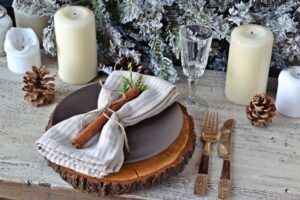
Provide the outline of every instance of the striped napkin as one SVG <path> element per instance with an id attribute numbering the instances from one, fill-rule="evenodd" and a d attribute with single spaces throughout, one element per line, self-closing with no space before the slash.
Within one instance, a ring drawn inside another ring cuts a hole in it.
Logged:
<path id="1" fill-rule="evenodd" d="M 125 136 L 122 132 L 121 128 L 115 121 L 121 123 L 124 127 L 136 124 L 143 120 L 149 118 L 158 114 L 174 103 L 177 99 L 179 95 L 174 85 L 157 77 L 143 75 L 143 81 L 149 88 L 138 96 L 139 97 L 127 103 L 118 111 L 112 114 L 109 120 L 104 126 L 99 134 L 97 134 L 81 149 L 76 149 L 71 143 L 71 139 L 81 131 L 81 120 L 84 114 L 74 116 L 59 123 L 52 127 L 35 142 L 35 146 L 38 151 L 50 161 L 57 164 L 74 170 L 92 177 L 102 178 L 110 173 L 119 171 L 124 161 L 123 149 Z M 121 74 L 129 78 L 129 72 L 121 71 L 115 71 L 110 74 L 105 83 L 104 87 L 99 94 L 98 103 L 98 108 L 102 108 L 107 102 L 110 97 L 110 90 L 121 90 Z M 97 113 L 85 116 L 85 123 L 89 123 L 96 117 Z M 135 80 L 141 75 L 133 72 L 133 79 Z"/>

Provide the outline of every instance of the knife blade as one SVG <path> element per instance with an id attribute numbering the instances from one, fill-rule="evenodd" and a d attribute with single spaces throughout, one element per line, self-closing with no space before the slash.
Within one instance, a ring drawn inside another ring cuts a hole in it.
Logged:
<path id="1" fill-rule="evenodd" d="M 219 156 L 220 157 L 224 159 L 223 164 L 222 171 L 219 184 L 218 193 L 218 198 L 221 199 L 229 199 L 230 189 L 231 185 L 230 176 L 230 171 L 231 151 L 231 138 L 232 132 L 236 123 L 234 119 L 228 119 L 224 124 L 221 132 L 221 136 L 218 148 L 218 152 Z"/>
<path id="2" fill-rule="evenodd" d="M 231 154 L 231 146 L 230 148 L 231 142 L 231 134 L 236 122 L 235 121 L 234 119 L 228 119 L 224 124 L 221 132 L 221 136 L 218 148 L 218 151 L 219 157 L 224 158 L 225 158 Z"/>

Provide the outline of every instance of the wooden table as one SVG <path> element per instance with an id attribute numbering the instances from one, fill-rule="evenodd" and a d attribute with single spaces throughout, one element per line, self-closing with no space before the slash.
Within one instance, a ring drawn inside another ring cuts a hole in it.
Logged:
<path id="1" fill-rule="evenodd" d="M 278 114 L 272 125 L 263 129 L 254 128 L 248 121 L 245 114 L 245 107 L 236 105 L 227 100 L 224 95 L 225 72 L 207 71 L 200 80 L 196 92 L 202 99 L 202 106 L 188 110 L 194 117 L 196 131 L 199 136 L 200 126 L 203 120 L 203 116 L 206 111 L 219 111 L 222 123 L 229 118 L 237 119 L 237 127 L 233 136 L 233 150 L 232 173 L 233 186 L 231 195 L 233 199 L 300 199 L 300 120 L 288 118 Z M 95 195 L 85 194 L 75 191 L 50 168 L 44 159 L 33 147 L 33 143 L 42 135 L 50 115 L 57 103 L 69 94 L 82 86 L 65 84 L 57 77 L 56 82 L 56 98 L 53 104 L 38 108 L 30 106 L 23 98 L 24 94 L 22 90 L 22 75 L 13 74 L 6 68 L 6 58 L 0 58 L 0 198 L 17 199 L 98 199 Z M 198 138 L 195 152 L 182 173 L 171 178 L 161 185 L 151 188 L 120 196 L 128 198 L 145 199 L 198 199 L 193 193 L 193 187 L 200 159 L 200 146 Z M 222 161 L 217 155 L 217 145 L 214 145 L 209 170 L 210 175 L 208 193 L 204 199 L 216 199 Z M 43 56 L 43 61 L 52 73 L 57 74 L 57 65 L 55 60 Z M 180 79 L 176 84 L 183 97 L 187 92 L 187 81 L 181 74 Z M 270 80 L 269 93 L 274 96 L 276 88 L 276 80 Z"/>

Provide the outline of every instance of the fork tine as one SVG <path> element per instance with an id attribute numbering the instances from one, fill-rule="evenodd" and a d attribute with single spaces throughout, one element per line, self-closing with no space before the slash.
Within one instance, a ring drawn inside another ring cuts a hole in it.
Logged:
<path id="1" fill-rule="evenodd" d="M 208 120 L 206 128 L 208 129 L 210 127 L 211 121 L 211 113 L 209 113 L 208 116 Z"/>
<path id="2" fill-rule="evenodd" d="M 206 127 L 208 123 L 208 118 L 209 114 L 210 113 L 206 112 L 205 119 L 203 123 L 203 128 L 205 128 Z"/>
<path id="3" fill-rule="evenodd" d="M 206 112 L 204 122 L 203 120 L 203 124 L 201 132 L 201 137 L 203 137 L 204 136 L 206 127 L 208 123 L 208 112 Z"/>
<path id="4" fill-rule="evenodd" d="M 213 122 L 214 118 L 214 112 L 212 112 L 210 113 L 209 122 L 209 126 L 210 130 L 213 130 L 213 126 L 214 120 Z"/>
<path id="5" fill-rule="evenodd" d="M 215 122 L 214 127 L 214 132 L 217 133 L 218 129 L 218 112 L 216 112 Z"/>
<path id="6" fill-rule="evenodd" d="M 216 133 L 218 131 L 219 117 L 219 115 L 217 111 L 217 115 L 216 128 Z"/>

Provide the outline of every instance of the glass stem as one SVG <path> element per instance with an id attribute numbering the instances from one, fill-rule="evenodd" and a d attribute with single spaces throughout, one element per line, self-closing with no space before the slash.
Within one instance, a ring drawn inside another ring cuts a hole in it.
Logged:
<path id="1" fill-rule="evenodd" d="M 197 83 L 198 79 L 196 78 L 188 78 L 189 90 L 189 97 L 190 99 L 194 99 L 195 95 L 195 90 Z"/>

